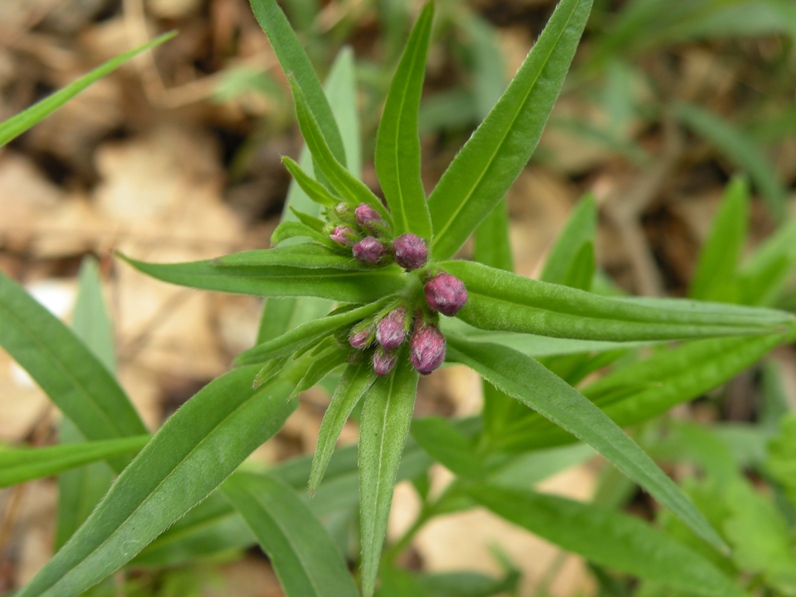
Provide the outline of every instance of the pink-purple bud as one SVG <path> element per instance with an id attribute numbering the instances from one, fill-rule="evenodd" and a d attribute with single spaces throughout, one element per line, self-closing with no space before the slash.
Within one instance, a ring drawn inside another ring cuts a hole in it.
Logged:
<path id="1" fill-rule="evenodd" d="M 356 242 L 358 235 L 354 230 L 346 226 L 336 226 L 330 235 L 330 238 L 334 241 L 346 247 L 351 246 Z"/>
<path id="2" fill-rule="evenodd" d="M 372 361 L 373 370 L 375 374 L 381 376 L 386 376 L 393 370 L 397 362 L 397 353 L 387 351 L 380 347 L 379 347 L 373 352 Z"/>
<path id="3" fill-rule="evenodd" d="M 362 203 L 354 211 L 357 223 L 367 230 L 376 233 L 382 231 L 386 223 L 385 222 L 377 211 L 366 204 Z"/>
<path id="4" fill-rule="evenodd" d="M 467 301 L 468 297 L 467 291 L 463 282 L 457 278 L 449 274 L 443 272 L 438 274 L 425 284 L 424 289 L 427 302 L 430 308 L 447 316 L 453 316 L 464 306 Z"/>
<path id="5" fill-rule="evenodd" d="M 407 310 L 403 307 L 398 307 L 381 319 L 377 325 L 376 338 L 378 343 L 386 350 L 393 350 L 399 347 L 403 342 L 407 333 Z"/>
<path id="6" fill-rule="evenodd" d="M 366 349 L 373 341 L 373 330 L 369 327 L 358 330 L 356 329 L 351 332 L 348 339 L 350 345 L 354 348 L 360 350 Z"/>
<path id="7" fill-rule="evenodd" d="M 352 247 L 354 257 L 361 262 L 369 264 L 377 264 L 383 260 L 387 253 L 386 246 L 377 239 L 371 236 L 367 236 Z"/>
<path id="8" fill-rule="evenodd" d="M 405 233 L 396 238 L 393 244 L 396 263 L 407 270 L 412 270 L 420 268 L 426 263 L 428 256 L 428 250 L 425 241 L 419 237 L 411 233 Z"/>
<path id="9" fill-rule="evenodd" d="M 428 374 L 439 367 L 444 362 L 446 351 L 446 342 L 444 336 L 436 325 L 430 324 L 419 324 L 415 329 L 410 342 L 410 359 L 413 366 L 421 374 Z"/>

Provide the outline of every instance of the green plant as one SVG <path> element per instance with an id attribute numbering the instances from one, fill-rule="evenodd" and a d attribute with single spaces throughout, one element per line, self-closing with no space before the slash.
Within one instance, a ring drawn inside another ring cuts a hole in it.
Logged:
<path id="1" fill-rule="evenodd" d="M 271 239 L 279 247 L 184 264 L 155 264 L 124 258 L 144 273 L 177 284 L 267 297 L 257 345 L 238 356 L 236 368 L 204 387 L 150 438 L 102 355 L 110 355 L 106 326 L 93 336 L 78 316 L 75 335 L 6 278 L 0 277 L 0 342 L 36 380 L 73 424 L 76 443 L 50 448 L 0 452 L 4 486 L 92 462 L 105 462 L 104 495 L 79 528 L 61 531 L 61 548 L 18 597 L 78 595 L 125 565 L 170 565 L 257 541 L 268 554 L 288 596 L 351 595 L 454 594 L 467 578 L 486 596 L 510 588 L 517 578 L 493 579 L 462 575 L 438 578 L 401 571 L 394 560 L 431 518 L 478 504 L 594 563 L 676 591 L 722 596 L 746 594 L 725 557 L 733 534 L 721 534 L 687 496 L 620 427 L 645 421 L 720 384 L 796 336 L 794 315 L 774 309 L 711 302 L 602 296 L 593 292 L 596 207 L 590 196 L 582 201 L 553 249 L 540 282 L 513 274 L 502 197 L 531 155 L 561 87 L 590 12 L 591 0 L 562 0 L 543 33 L 508 88 L 426 199 L 420 179 L 419 107 L 434 10 L 430 2 L 419 15 L 392 81 L 376 139 L 375 163 L 386 205 L 350 172 L 358 170 L 356 127 L 339 125 L 353 116 L 351 53 L 342 53 L 327 83 L 331 104 L 289 24 L 274 0 L 252 0 L 252 6 L 290 80 L 300 127 L 309 149 L 298 162 L 283 160 L 295 181 L 284 220 Z M 535 493 L 533 467 L 549 456 L 547 473 L 569 465 L 574 455 L 551 457 L 544 449 L 583 441 L 665 506 L 687 541 L 614 509 Z M 302 391 L 342 371 L 321 428 L 315 459 L 300 458 L 261 473 L 239 469 L 246 456 L 281 429 Z M 439 366 L 443 360 L 468 366 L 484 378 L 485 407 L 478 418 L 452 421 L 433 417 L 411 421 L 418 378 Z M 382 550 L 394 484 L 412 478 L 424 503 L 418 518 L 403 538 Z M 359 503 L 359 587 L 355 584 L 331 536 L 318 518 L 350 511 Z M 359 448 L 333 449 L 342 424 L 361 403 Z M 430 495 L 424 475 L 434 460 L 456 475 L 440 495 Z M 789 263 L 763 255 L 748 275 L 762 283 L 787 271 Z M 475 233 L 475 262 L 453 259 L 464 243 Z M 96 279 L 87 265 L 81 300 L 96 299 Z M 759 569 L 759 562 L 736 551 L 742 569 Z M 787 466 L 789 445 L 783 440 L 775 467 Z M 62 496 L 76 489 L 76 482 L 63 478 Z M 589 374 L 607 367 L 607 374 L 584 385 Z M 708 248 L 706 262 L 725 257 Z M 737 273 L 737 258 L 720 266 Z M 738 228 L 721 225 L 718 238 Z M 745 302 L 761 304 L 766 293 Z"/>

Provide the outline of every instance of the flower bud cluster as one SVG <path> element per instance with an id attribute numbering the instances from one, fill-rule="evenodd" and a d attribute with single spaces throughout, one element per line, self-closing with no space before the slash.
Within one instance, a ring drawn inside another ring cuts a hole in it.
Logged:
<path id="1" fill-rule="evenodd" d="M 342 203 L 328 213 L 332 222 L 329 234 L 329 238 L 342 247 L 349 249 L 358 261 L 371 265 L 384 265 L 394 262 L 407 270 L 419 269 L 425 265 L 428 258 L 428 251 L 425 241 L 412 233 L 402 234 L 393 240 L 389 225 L 375 209 L 364 203 L 352 210 L 349 205 Z"/>

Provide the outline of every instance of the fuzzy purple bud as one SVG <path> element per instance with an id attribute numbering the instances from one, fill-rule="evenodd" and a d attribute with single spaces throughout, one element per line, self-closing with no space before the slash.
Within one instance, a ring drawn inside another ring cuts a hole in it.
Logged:
<path id="1" fill-rule="evenodd" d="M 354 348 L 358 350 L 363 350 L 372 344 L 374 337 L 373 328 L 369 325 L 362 327 L 355 327 L 348 336 L 348 343 Z"/>
<path id="2" fill-rule="evenodd" d="M 407 270 L 412 270 L 420 268 L 426 263 L 428 256 L 428 250 L 425 241 L 416 235 L 409 233 L 405 233 L 396 238 L 393 244 L 396 263 Z"/>
<path id="3" fill-rule="evenodd" d="M 445 359 L 446 349 L 446 341 L 443 335 L 437 326 L 432 324 L 421 324 L 416 327 L 412 336 L 410 343 L 410 359 L 413 366 L 418 372 L 425 375 L 430 373 L 441 365 Z"/>
<path id="4" fill-rule="evenodd" d="M 467 291 L 463 282 L 457 278 L 449 274 L 443 272 L 435 276 L 425 284 L 424 289 L 427 302 L 430 308 L 447 316 L 453 316 L 464 306 L 467 301 L 468 297 Z"/>
<path id="5" fill-rule="evenodd" d="M 354 230 L 346 226 L 336 226 L 330 235 L 330 238 L 334 241 L 346 247 L 351 246 L 355 243 L 358 236 Z"/>
<path id="6" fill-rule="evenodd" d="M 377 325 L 376 338 L 378 343 L 386 350 L 393 350 L 399 347 L 403 342 L 407 333 L 407 310 L 403 307 L 398 307 L 381 319 Z"/>
<path id="7" fill-rule="evenodd" d="M 373 352 L 372 363 L 373 369 L 375 374 L 381 376 L 386 376 L 393 370 L 397 362 L 397 353 L 387 351 L 380 347 L 379 347 Z"/>
<path id="8" fill-rule="evenodd" d="M 377 239 L 371 236 L 367 236 L 359 242 L 353 245 L 353 254 L 355 258 L 361 262 L 369 264 L 376 264 L 381 262 L 387 253 L 386 246 Z"/>
<path id="9" fill-rule="evenodd" d="M 354 211 L 357 223 L 367 230 L 376 233 L 381 232 L 384 228 L 386 224 L 379 213 L 377 211 L 366 204 L 362 203 Z"/>

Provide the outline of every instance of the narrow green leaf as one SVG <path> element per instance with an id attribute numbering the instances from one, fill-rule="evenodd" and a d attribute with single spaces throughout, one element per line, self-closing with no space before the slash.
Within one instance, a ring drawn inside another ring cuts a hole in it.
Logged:
<path id="1" fill-rule="evenodd" d="M 449 470 L 458 476 L 470 479 L 479 479 L 483 477 L 485 470 L 483 460 L 476 451 L 474 442 L 453 425 L 450 421 L 441 417 L 427 417 L 414 421 L 411 428 L 412 436 L 432 457 Z"/>
<path id="2" fill-rule="evenodd" d="M 767 305 L 773 304 L 788 278 L 793 272 L 796 267 L 796 243 L 792 242 L 796 235 L 796 218 L 791 218 L 782 225 L 773 235 L 766 239 L 742 265 L 740 271 L 743 300 L 746 304 Z"/>
<path id="3" fill-rule="evenodd" d="M 250 0 L 251 7 L 258 22 L 266 34 L 285 73 L 293 77 L 305 96 L 308 108 L 315 118 L 332 153 L 338 160 L 345 162 L 345 152 L 342 139 L 330 106 L 319 80 L 306 53 L 287 19 L 275 0 Z"/>
<path id="4" fill-rule="evenodd" d="M 278 337 L 256 346 L 240 354 L 236 359 L 236 365 L 259 363 L 271 359 L 286 356 L 348 324 L 354 323 L 366 318 L 385 306 L 388 301 L 382 300 L 353 309 L 314 320 L 301 325 Z"/>
<path id="5" fill-rule="evenodd" d="M 211 382 L 172 416 L 125 470 L 85 523 L 60 550 L 19 593 L 18 597 L 70 597 L 78 595 L 125 564 L 174 522 L 218 487 L 255 448 L 278 431 L 296 406 L 296 402 L 285 400 L 298 379 L 303 363 L 297 363 L 274 382 L 257 390 L 251 389 L 251 381 L 257 369 L 248 367 L 235 370 Z"/>
<path id="6" fill-rule="evenodd" d="M 469 299 L 457 316 L 466 322 L 481 329 L 509 331 L 567 338 L 619 341 L 658 340 L 729 335 L 739 335 L 783 331 L 796 320 L 792 315 L 781 311 L 677 300 L 608 298 L 566 287 L 533 280 L 472 262 L 452 261 L 439 264 L 441 268 L 465 282 Z"/>
<path id="7" fill-rule="evenodd" d="M 35 125 L 98 80 L 104 77 L 129 60 L 142 52 L 155 47 L 167 41 L 175 36 L 177 32 L 169 32 L 139 47 L 118 56 L 106 62 L 67 86 L 23 111 L 0 123 L 0 148 Z"/>
<path id="8" fill-rule="evenodd" d="M 227 272 L 232 272 L 249 268 L 264 268 L 272 266 L 282 266 L 312 269 L 324 268 L 349 270 L 374 271 L 370 267 L 349 256 L 333 253 L 324 247 L 312 244 L 301 244 L 269 249 L 261 249 L 242 252 L 219 257 L 212 261 L 213 265 Z"/>
<path id="9" fill-rule="evenodd" d="M 331 347 L 319 354 L 309 367 L 306 372 L 297 385 L 293 392 L 291 397 L 295 396 L 311 388 L 322 381 L 328 375 L 347 362 L 349 355 L 350 347 L 344 345 L 340 345 L 336 340 L 330 339 L 333 343 Z"/>
<path id="10" fill-rule="evenodd" d="M 340 50 L 331 67 L 325 84 L 324 89 L 342 137 L 343 145 L 345 149 L 345 160 L 338 159 L 356 179 L 361 177 L 362 153 L 360 134 L 359 109 L 357 86 L 357 68 L 353 49 L 349 46 L 344 46 Z"/>
<path id="11" fill-rule="evenodd" d="M 139 261 L 123 257 L 130 265 L 150 276 L 170 283 L 203 289 L 261 296 L 292 297 L 318 297 L 345 302 L 360 303 L 373 301 L 402 290 L 405 284 L 399 268 L 387 267 L 369 271 L 347 271 L 336 269 L 282 266 L 230 268 L 218 266 L 215 260 L 173 264 L 158 264 Z"/>
<path id="12" fill-rule="evenodd" d="M 311 199 L 319 205 L 324 207 L 333 208 L 341 202 L 341 200 L 332 195 L 323 185 L 312 178 L 291 158 L 284 156 L 282 162 L 290 173 L 294 180 L 306 194 Z"/>
<path id="13" fill-rule="evenodd" d="M 534 150 L 561 87 L 590 12 L 592 0 L 562 0 L 535 45 L 504 94 L 450 165 L 429 198 L 429 208 L 435 235 L 431 248 L 432 255 L 438 260 L 451 258 L 478 225 L 492 210 L 528 161 Z"/>
<path id="14" fill-rule="evenodd" d="M 567 283 L 567 278 L 572 269 L 578 255 L 584 245 L 588 243 L 594 244 L 597 224 L 597 208 L 594 194 L 587 194 L 580 201 L 570 215 L 564 228 L 558 236 L 548 255 L 541 275 L 539 280 L 556 284 L 573 285 Z M 584 286 L 572 286 L 581 288 Z"/>
<path id="15" fill-rule="evenodd" d="M 366 185 L 350 173 L 335 157 L 329 147 L 308 105 L 307 100 L 298 84 L 291 78 L 291 86 L 296 107 L 297 116 L 302 135 L 313 156 L 313 162 L 327 180 L 336 193 L 350 203 L 355 204 L 365 203 L 378 211 L 387 222 L 391 222 L 392 218 L 380 201 Z"/>
<path id="16" fill-rule="evenodd" d="M 65 325 L 40 305 L 15 283 L 0 273 L 0 344 L 31 376 L 60 410 L 73 421 L 85 438 L 92 440 L 114 439 L 145 434 L 147 431 L 126 395 L 105 367 Z M 125 457 L 117 457 L 110 461 L 111 466 L 118 472 L 130 461 Z"/>
<path id="17" fill-rule="evenodd" d="M 765 467 L 768 473 L 781 485 L 792 504 L 796 507 L 796 413 L 790 413 L 780 418 L 778 434 L 770 441 Z"/>
<path id="18" fill-rule="evenodd" d="M 364 597 L 371 597 L 374 592 L 380 556 L 387 528 L 387 521 L 397 474 L 409 429 L 414 405 L 418 374 L 411 366 L 405 350 L 401 350 L 396 368 L 391 374 L 376 381 L 365 399 L 360 425 L 359 447 L 360 493 L 360 525 L 362 558 L 361 565 L 362 593 Z"/>
<path id="19" fill-rule="evenodd" d="M 324 527 L 298 498 L 292 488 L 273 477 L 236 473 L 221 486 L 224 495 L 244 517 L 273 566 L 287 597 L 356 597 L 358 593 L 344 562 Z"/>
<path id="20" fill-rule="evenodd" d="M 337 387 L 324 416 L 320 427 L 316 449 L 309 478 L 309 488 L 310 494 L 314 494 L 321 483 L 330 459 L 334 451 L 335 444 L 345 423 L 356 405 L 373 384 L 376 377 L 369 362 L 356 365 L 351 365 L 345 371 Z"/>
<path id="21" fill-rule="evenodd" d="M 731 124 L 712 112 L 693 104 L 681 102 L 676 105 L 676 114 L 686 125 L 711 143 L 721 153 L 745 169 L 759 189 L 769 208 L 776 217 L 784 217 L 787 193 L 776 171 L 769 165 L 769 161 L 752 139 L 748 138 Z"/>
<path id="22" fill-rule="evenodd" d="M 0 487 L 6 487 L 30 480 L 51 476 L 85 464 L 137 453 L 149 439 L 148 435 L 109 440 L 86 442 L 32 449 L 0 450 Z"/>
<path id="23" fill-rule="evenodd" d="M 739 294 L 737 270 L 746 240 L 749 211 L 749 191 L 744 180 L 738 177 L 727 186 L 721 206 L 714 219 L 711 229 L 701 250 L 697 263 L 689 291 L 690 296 L 697 299 L 736 302 Z"/>
<path id="24" fill-rule="evenodd" d="M 106 307 L 102 291 L 102 281 L 96 260 L 90 257 L 83 259 L 78 278 L 78 293 L 72 320 L 72 326 L 75 333 L 115 377 L 116 359 L 113 329 Z M 58 478 L 57 518 L 54 543 L 56 552 L 84 521 L 108 489 L 113 481 L 113 471 L 106 462 L 97 462 L 62 474 Z M 58 430 L 58 441 L 62 444 L 79 444 L 85 442 L 85 438 L 67 417 L 62 417 Z"/>
<path id="25" fill-rule="evenodd" d="M 686 590 L 692 594 L 719 597 L 743 597 L 746 593 L 711 563 L 696 552 L 667 535 L 632 516 L 556 496 L 542 494 L 531 491 L 484 486 L 475 486 L 467 492 L 479 503 L 503 518 L 535 534 L 593 562 L 626 572 L 643 579 L 653 580 L 674 588 Z"/>
<path id="26" fill-rule="evenodd" d="M 327 315 L 333 303 L 319 299 L 309 299 L 306 303 L 303 299 L 283 298 L 267 298 L 264 308 L 256 344 L 262 344 L 273 339 L 302 324 Z"/>
<path id="27" fill-rule="evenodd" d="M 332 241 L 329 236 L 314 229 L 301 222 L 293 220 L 283 220 L 275 229 L 271 236 L 270 241 L 273 246 L 279 245 L 279 249 L 286 248 L 286 245 L 302 244 L 307 241 L 298 241 L 295 239 L 305 238 L 320 244 L 326 251 L 337 249 L 339 246 Z"/>
<path id="28" fill-rule="evenodd" d="M 394 232 L 395 236 L 410 232 L 428 240 L 432 238 L 431 222 L 421 176 L 421 155 L 418 128 L 419 109 L 433 21 L 434 5 L 430 1 L 422 10 L 412 31 L 391 83 L 377 133 L 375 155 L 375 165 L 380 184 L 394 219 Z"/>
<path id="29" fill-rule="evenodd" d="M 453 337 L 448 337 L 448 359 L 468 366 L 499 388 L 590 445 L 630 478 L 642 486 L 663 505 L 669 508 L 698 535 L 717 548 L 726 549 L 725 544 L 700 513 L 673 482 L 635 442 L 630 438 L 602 411 L 580 393 L 532 359 L 514 351 L 497 345 L 472 343 Z"/>

